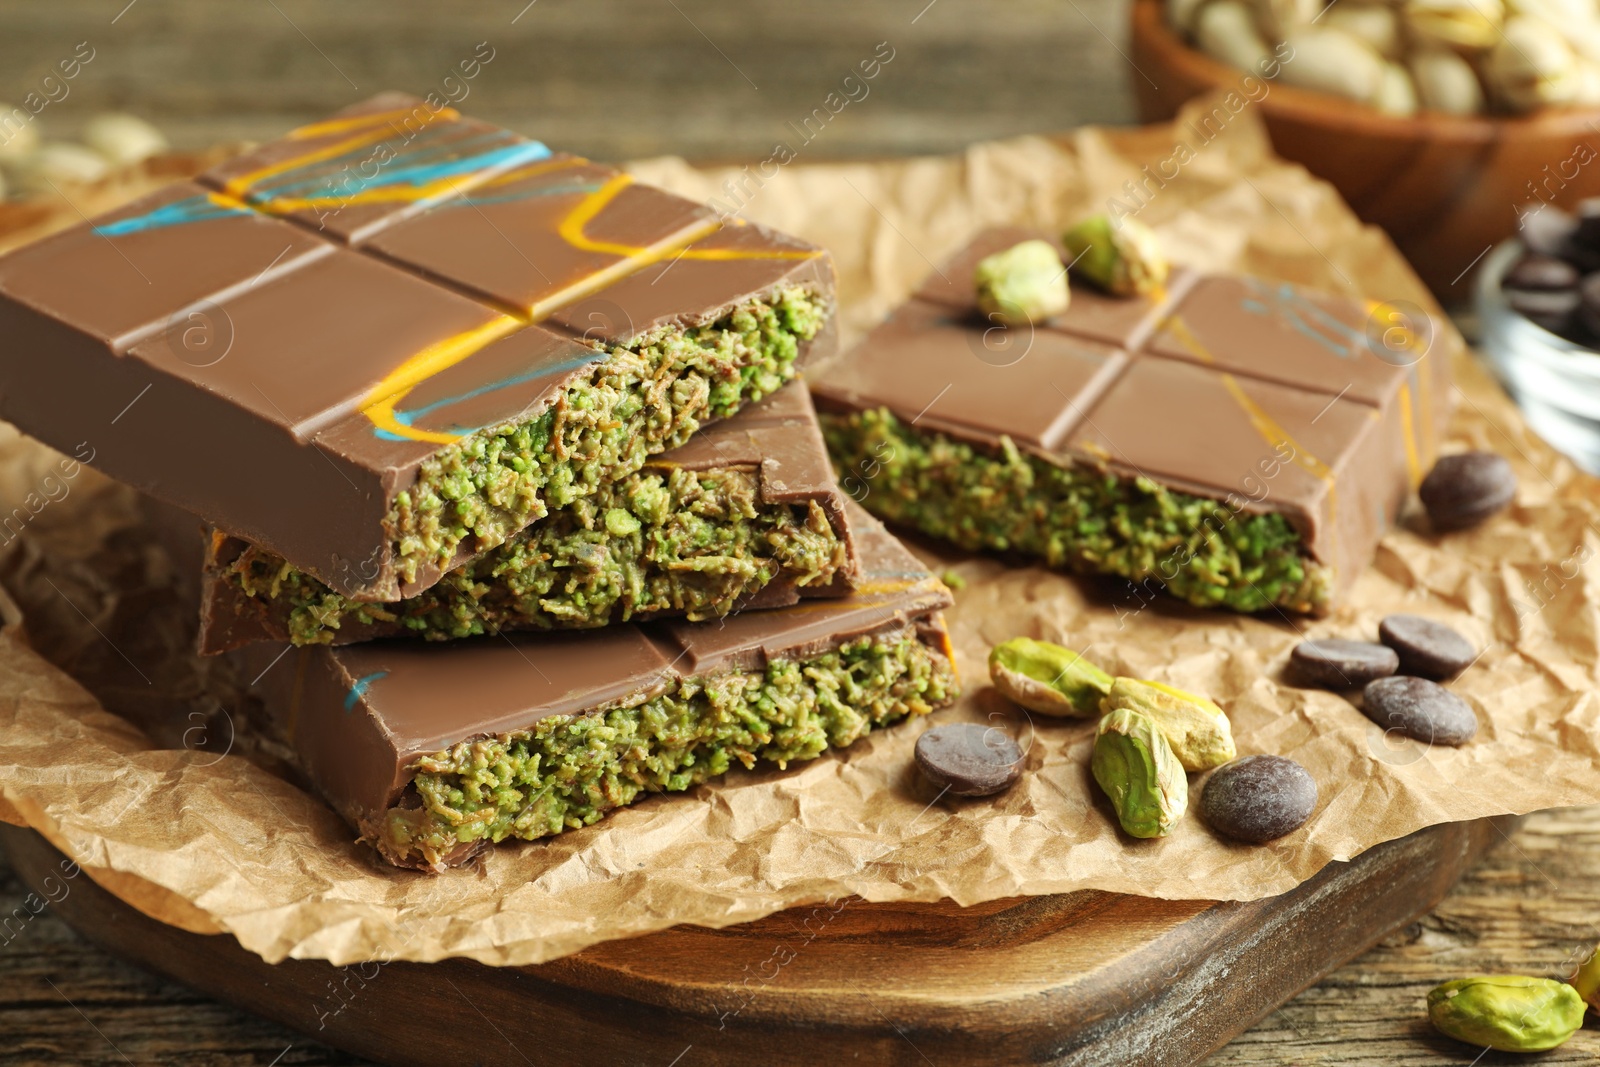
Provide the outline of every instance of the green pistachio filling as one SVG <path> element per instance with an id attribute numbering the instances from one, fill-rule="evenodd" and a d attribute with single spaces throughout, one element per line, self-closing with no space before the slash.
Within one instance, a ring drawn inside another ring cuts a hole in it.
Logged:
<path id="1" fill-rule="evenodd" d="M 703 471 L 652 467 L 605 486 L 517 534 L 501 546 L 469 562 L 417 596 L 390 603 L 363 603 L 346 598 L 274 555 L 250 546 L 224 572 L 240 591 L 286 617 L 289 639 L 296 645 L 332 643 L 346 624 L 378 628 L 361 637 L 400 632 L 432 640 L 447 640 L 510 629 L 585 628 L 669 611 L 700 619 L 724 616 L 741 600 L 782 575 L 797 587 L 826 586 L 848 561 L 845 548 L 819 502 L 771 505 L 759 500 L 760 483 L 754 472 L 732 468 Z"/>
<path id="2" fill-rule="evenodd" d="M 732 671 L 680 681 L 665 693 L 576 717 L 555 716 L 541 721 L 530 731 L 461 744 L 414 762 L 412 790 L 374 827 L 379 849 L 396 862 L 420 859 L 434 865 L 460 844 L 516 838 L 530 840 L 585 826 L 649 793 L 681 791 L 721 774 L 736 764 L 748 768 L 763 760 L 783 766 L 853 742 L 870 732 L 907 716 L 924 714 L 954 699 L 959 688 L 949 659 L 920 640 L 914 626 L 847 642 L 835 650 L 800 660 L 772 660 L 763 671 Z"/>
<path id="3" fill-rule="evenodd" d="M 1195 605 L 1253 612 L 1275 607 L 1312 612 L 1327 602 L 1332 572 L 1306 555 L 1301 537 L 1283 514 L 1235 512 L 1221 502 L 1173 491 L 1148 479 L 1122 477 L 1088 464 L 1059 466 L 1017 449 L 1006 436 L 995 454 L 938 433 L 911 428 L 884 408 L 855 413 L 822 415 L 823 432 L 844 485 L 873 513 L 947 540 L 965 549 L 1016 552 L 1041 558 L 1050 565 L 1080 572 L 1121 576 L 1143 586 L 1154 586 Z"/>
<path id="4" fill-rule="evenodd" d="M 438 451 L 422 463 L 415 486 L 397 495 L 386 523 L 397 548 L 400 575 L 411 582 L 424 564 L 446 567 L 464 541 L 477 553 L 497 546 L 526 525 L 595 491 L 601 484 L 640 469 L 648 456 L 684 443 L 705 421 L 729 415 L 792 379 L 800 346 L 818 335 L 831 311 L 824 299 L 802 289 L 791 287 L 768 299 L 750 301 L 709 326 L 664 328 L 616 350 L 566 387 L 564 393 L 537 418 L 484 429 Z"/>

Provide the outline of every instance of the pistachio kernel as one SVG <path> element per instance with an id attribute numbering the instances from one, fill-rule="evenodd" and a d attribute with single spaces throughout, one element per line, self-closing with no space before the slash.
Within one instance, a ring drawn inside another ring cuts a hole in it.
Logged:
<path id="1" fill-rule="evenodd" d="M 1071 300 L 1066 273 L 1057 250 L 1045 240 L 1029 240 L 984 258 L 977 264 L 974 274 L 979 309 L 987 320 L 999 325 L 1015 328 L 1041 322 L 1066 310 Z"/>
<path id="2" fill-rule="evenodd" d="M 1514 1052 L 1544 1051 L 1561 1045 L 1581 1027 L 1586 1004 L 1572 986 L 1555 980 L 1512 975 L 1468 977 L 1441 984 L 1427 995 L 1429 1018 L 1440 1033 L 1472 1045 Z"/>
<path id="3" fill-rule="evenodd" d="M 1090 766 L 1095 780 L 1111 800 L 1123 830 L 1138 839 L 1168 836 L 1187 808 L 1187 780 L 1183 769 L 1161 731 L 1149 717 L 1123 708 L 1107 715 L 1101 720 Z"/>
<path id="4" fill-rule="evenodd" d="M 1020 637 L 995 646 L 989 657 L 990 675 L 997 691 L 1027 710 L 1054 717 L 1092 717 L 1098 713 L 1102 699 L 1111 689 L 1112 677 L 1072 650 L 1049 642 Z"/>
<path id="5" fill-rule="evenodd" d="M 1114 223 L 1106 214 L 1097 214 L 1077 224 L 1065 233 L 1063 240 L 1074 273 L 1099 288 L 1117 296 L 1130 296 L 1155 292 L 1166 283 L 1170 269 L 1157 234 L 1141 223 L 1129 217 Z"/>

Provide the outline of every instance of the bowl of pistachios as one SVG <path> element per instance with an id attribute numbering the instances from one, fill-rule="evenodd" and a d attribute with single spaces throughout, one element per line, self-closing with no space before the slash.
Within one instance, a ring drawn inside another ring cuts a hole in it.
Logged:
<path id="1" fill-rule="evenodd" d="M 1170 120 L 1189 101 L 1208 94 L 1207 109 L 1179 130 L 1191 153 L 1200 151 L 1249 109 L 1260 113 L 1277 152 L 1333 184 L 1362 219 L 1385 229 L 1444 304 L 1465 303 L 1471 296 L 1470 276 L 1490 247 L 1513 234 L 1520 214 L 1544 204 L 1568 206 L 1600 193 L 1600 0 L 1204 0 L 1135 0 L 1132 9 L 1131 57 L 1141 113 L 1146 121 Z"/>

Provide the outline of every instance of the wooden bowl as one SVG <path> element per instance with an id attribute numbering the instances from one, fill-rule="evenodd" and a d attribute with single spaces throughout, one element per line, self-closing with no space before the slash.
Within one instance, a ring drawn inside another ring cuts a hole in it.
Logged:
<path id="1" fill-rule="evenodd" d="M 1247 109 L 1259 109 L 1277 153 L 1334 185 L 1361 219 L 1384 229 L 1444 304 L 1464 303 L 1471 297 L 1471 271 L 1487 250 L 1515 231 L 1518 211 L 1545 201 L 1568 208 L 1584 197 L 1600 195 L 1600 109 L 1553 109 L 1522 117 L 1389 116 L 1339 98 L 1273 82 L 1267 95 Z M 1144 122 L 1170 120 L 1185 102 L 1206 93 L 1240 91 L 1245 74 L 1192 48 L 1167 26 L 1162 0 L 1137 0 L 1132 4 L 1131 59 L 1137 71 L 1132 76 Z"/>

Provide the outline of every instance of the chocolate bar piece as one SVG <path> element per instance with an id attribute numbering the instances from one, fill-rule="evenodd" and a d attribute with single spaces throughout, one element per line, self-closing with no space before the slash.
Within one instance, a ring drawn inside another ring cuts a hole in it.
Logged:
<path id="1" fill-rule="evenodd" d="M 102 470 L 274 553 L 353 600 L 390 601 L 411 595 L 555 509 L 567 506 L 792 378 L 800 361 L 832 345 L 833 270 L 822 250 L 751 224 L 722 225 L 707 207 L 632 181 L 627 175 L 400 94 L 385 94 L 111 213 L 0 258 L 0 416 L 58 449 L 90 445 Z"/>
<path id="2" fill-rule="evenodd" d="M 739 609 L 784 606 L 804 596 L 843 595 L 855 579 L 855 560 L 843 504 L 805 385 L 798 381 L 695 435 L 687 444 L 648 460 L 644 468 L 535 523 L 410 599 L 378 604 L 350 600 L 260 548 L 220 535 L 213 540 L 201 634 L 201 651 L 214 654 L 256 640 L 343 645 L 396 634 L 438 640 L 505 631 L 585 628 L 667 615 L 706 620 Z"/>
<path id="3" fill-rule="evenodd" d="M 303 770 L 328 801 L 392 864 L 438 870 L 465 862 L 488 845 L 509 838 L 532 840 L 589 824 L 650 793 L 684 790 L 737 766 L 805 760 L 909 715 L 922 714 L 954 700 L 958 687 L 941 610 L 952 602 L 948 590 L 872 518 L 856 509 L 853 515 L 864 578 L 852 595 L 733 615 L 717 623 L 651 622 L 581 632 L 475 640 L 446 645 L 381 641 L 341 648 L 299 647 L 274 664 L 277 649 L 258 644 L 236 653 L 260 682 L 264 704 Z"/>
<path id="4" fill-rule="evenodd" d="M 1164 292 L 1119 299 L 1076 284 L 1065 313 L 1028 329 L 1001 329 L 981 320 L 976 310 L 972 268 L 984 256 L 1042 234 L 1028 229 L 987 230 L 849 353 L 819 369 L 811 383 L 844 490 L 878 515 L 975 550 L 1013 551 L 1079 572 L 1107 574 L 1205 606 L 1321 612 L 1334 605 L 1369 562 L 1382 536 L 1431 462 L 1448 408 L 1447 354 L 1426 349 L 1454 337 L 1429 319 L 1405 324 L 1393 309 L 1256 278 L 1177 273 Z"/>

